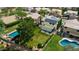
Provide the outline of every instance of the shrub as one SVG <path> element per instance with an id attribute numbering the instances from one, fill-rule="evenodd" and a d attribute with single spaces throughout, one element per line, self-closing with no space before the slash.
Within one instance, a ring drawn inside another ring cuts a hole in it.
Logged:
<path id="1" fill-rule="evenodd" d="M 43 47 L 41 43 L 39 43 L 37 47 L 40 48 L 42 48 Z"/>

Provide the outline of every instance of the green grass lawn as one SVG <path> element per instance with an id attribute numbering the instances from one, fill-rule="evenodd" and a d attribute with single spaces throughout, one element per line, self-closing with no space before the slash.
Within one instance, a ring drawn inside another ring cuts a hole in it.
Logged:
<path id="1" fill-rule="evenodd" d="M 51 40 L 44 49 L 44 51 L 63 51 L 65 49 L 59 45 L 59 40 L 63 39 L 59 36 L 57 35 L 53 35 L 55 36 L 52 36 Z"/>
<path id="2" fill-rule="evenodd" d="M 36 46 L 40 43 L 44 44 L 50 36 L 43 33 L 41 33 L 40 29 L 37 27 L 34 32 L 35 34 L 29 41 L 27 44 L 28 47 L 31 47 Z"/>

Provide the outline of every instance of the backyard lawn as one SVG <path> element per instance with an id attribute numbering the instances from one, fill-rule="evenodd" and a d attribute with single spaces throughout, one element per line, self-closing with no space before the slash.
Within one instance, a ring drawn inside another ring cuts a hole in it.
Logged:
<path id="1" fill-rule="evenodd" d="M 40 29 L 37 27 L 34 32 L 35 34 L 29 41 L 27 44 L 28 47 L 35 47 L 39 44 L 41 44 L 39 43 L 43 44 L 47 41 L 50 36 L 43 33 L 41 33 Z"/>
<path id="2" fill-rule="evenodd" d="M 58 42 L 59 42 L 59 40 L 63 39 L 59 36 L 57 35 L 53 35 L 55 36 L 52 36 L 51 40 L 43 50 L 46 51 L 63 51 L 64 49 L 64 48 L 60 46 Z"/>

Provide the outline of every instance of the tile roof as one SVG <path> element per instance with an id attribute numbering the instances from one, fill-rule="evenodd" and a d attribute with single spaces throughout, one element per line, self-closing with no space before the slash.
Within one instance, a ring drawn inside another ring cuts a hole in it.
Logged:
<path id="1" fill-rule="evenodd" d="M 79 30 L 79 21 L 76 19 L 72 19 L 74 20 L 67 20 L 63 21 L 65 22 L 64 26 L 75 29 Z"/>
<path id="2" fill-rule="evenodd" d="M 34 19 L 39 19 L 37 18 L 41 16 L 37 13 L 32 13 L 26 16 L 31 17 Z"/>
<path id="3" fill-rule="evenodd" d="M 0 19 L 6 24 L 7 24 L 17 21 L 15 16 L 13 15 L 11 16 L 4 16 Z"/>

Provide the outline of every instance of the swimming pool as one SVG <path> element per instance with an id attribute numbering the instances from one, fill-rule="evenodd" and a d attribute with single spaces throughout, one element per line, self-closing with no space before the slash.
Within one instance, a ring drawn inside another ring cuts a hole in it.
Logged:
<path id="1" fill-rule="evenodd" d="M 14 32 L 13 32 L 10 34 L 9 35 L 10 38 L 14 38 L 20 34 L 16 31 Z"/>
<path id="2" fill-rule="evenodd" d="M 79 47 L 79 42 L 74 40 L 70 40 L 67 38 L 65 38 L 61 40 L 60 39 L 59 44 L 64 47 L 65 47 L 69 45 L 75 48 Z"/>

